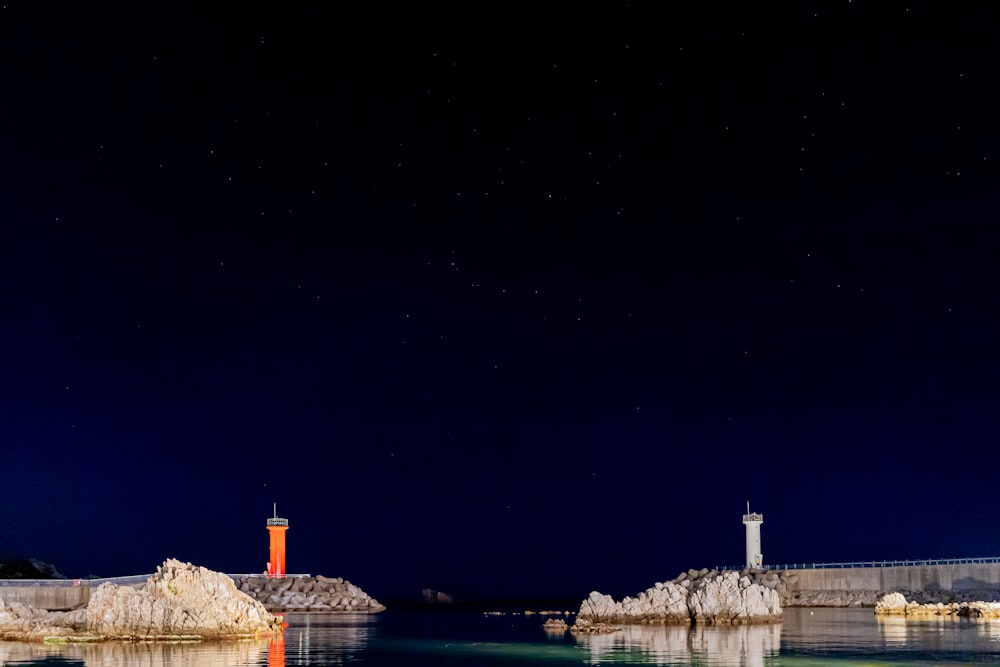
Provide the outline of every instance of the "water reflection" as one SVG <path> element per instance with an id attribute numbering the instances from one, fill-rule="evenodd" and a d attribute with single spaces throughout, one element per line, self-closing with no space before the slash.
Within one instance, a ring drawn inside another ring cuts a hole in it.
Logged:
<path id="1" fill-rule="evenodd" d="M 195 642 L 108 642 L 65 644 L 46 644 L 34 642 L 0 642 L 0 665 L 20 663 L 65 663 L 82 664 L 88 667 L 120 667 L 125 664 L 146 667 L 224 667 L 252 665 L 274 667 L 315 663 L 324 664 L 340 664 L 357 659 L 366 648 L 374 629 L 374 616 L 363 614 L 303 614 L 286 614 L 289 624 L 283 636 L 268 639 Z"/>
<path id="2" fill-rule="evenodd" d="M 876 617 L 879 630 L 884 640 L 888 646 L 902 646 L 906 644 L 907 640 L 907 623 L 906 619 L 902 617 L 891 616 L 889 617 Z"/>
<path id="3" fill-rule="evenodd" d="M 693 629 L 691 638 L 692 654 L 697 657 L 708 656 L 715 656 L 715 663 L 719 665 L 734 665 L 763 666 L 765 657 L 777 655 L 780 648 L 781 624 L 769 624 L 767 625 L 737 626 L 729 628 L 717 627 L 697 627 Z"/>
<path id="4" fill-rule="evenodd" d="M 931 647 L 936 650 L 952 649 L 995 650 L 1000 642 L 1000 621 L 952 617 L 907 618 L 894 616 L 892 617 L 876 617 L 879 634 L 887 647 L 901 647 L 911 644 L 924 648 Z"/>
<path id="5" fill-rule="evenodd" d="M 25 642 L 0 642 L 0 665 L 15 663 L 50 662 L 69 662 L 82 664 L 88 667 L 119 667 L 123 665 L 135 665 L 145 667 L 229 667 L 233 665 L 264 665 L 268 649 L 268 640 L 243 640 L 222 642 L 111 642 L 71 644 L 60 645 Z"/>
<path id="6" fill-rule="evenodd" d="M 993 621 L 988 621 L 977 623 L 976 627 L 979 635 L 991 641 L 1000 643 L 1000 620 L 991 620 Z"/>
<path id="7" fill-rule="evenodd" d="M 269 667 L 286 667 L 285 644 L 284 636 L 271 639 L 269 643 L 267 665 Z"/>
<path id="8" fill-rule="evenodd" d="M 949 617 L 910 618 L 896 617 L 876 617 L 872 609 L 811 609 L 785 609 L 782 639 L 782 657 L 808 656 L 812 659 L 841 657 L 845 654 L 879 656 L 888 662 L 919 665 L 958 664 L 971 660 L 984 664 L 1000 664 L 1000 623 Z"/>
<path id="9" fill-rule="evenodd" d="M 578 645 L 587 650 L 590 664 L 610 663 L 709 663 L 714 665 L 763 666 L 766 658 L 777 655 L 780 647 L 781 626 L 770 624 L 745 626 L 625 626 L 621 632 L 604 635 L 582 635 L 577 637 Z"/>
<path id="10" fill-rule="evenodd" d="M 366 648 L 373 635 L 377 617 L 369 614 L 321 613 L 287 613 L 284 618 L 289 625 L 284 634 L 281 653 L 276 646 L 269 654 L 269 667 L 284 667 L 286 659 L 290 664 L 308 664 L 319 659 L 320 664 L 341 664 L 357 659 Z"/>
<path id="11" fill-rule="evenodd" d="M 227 642 L 179 643 L 112 642 L 93 644 L 53 645 L 0 641 L 0 664 L 168 667 L 292 667 L 310 665 L 342 665 L 362 662 L 373 667 L 410 667 L 417 663 L 442 667 L 493 667 L 500 664 L 590 664 L 652 664 L 734 666 L 868 664 L 869 657 L 877 657 L 877 664 L 951 665 L 956 664 L 1000 664 L 1000 623 L 965 619 L 928 619 L 876 618 L 871 609 L 786 609 L 782 625 L 720 627 L 688 626 L 625 626 L 620 633 L 593 636 L 545 632 L 535 617 L 486 618 L 477 610 L 404 609 L 383 615 L 288 614 L 289 627 L 281 638 Z"/>

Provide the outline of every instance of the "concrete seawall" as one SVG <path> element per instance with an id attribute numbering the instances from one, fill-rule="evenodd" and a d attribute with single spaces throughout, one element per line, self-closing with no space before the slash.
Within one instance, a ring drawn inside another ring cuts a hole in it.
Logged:
<path id="1" fill-rule="evenodd" d="M 25 586 L 3 585 L 0 589 L 0 598 L 7 602 L 16 602 L 28 605 L 35 608 L 59 611 L 74 609 L 88 604 L 90 596 L 90 586 L 86 585 L 76 586 L 47 586 L 29 585 Z"/>
<path id="2" fill-rule="evenodd" d="M 797 575 L 797 580 L 789 587 L 796 591 L 814 590 L 821 591 L 904 591 L 1000 591 L 1000 563 L 973 563 L 871 567 L 796 569 L 787 571 Z"/>
<path id="3" fill-rule="evenodd" d="M 143 586 L 150 575 L 136 575 L 131 576 L 95 579 L 61 580 L 22 580 L 0 579 L 0 597 L 7 602 L 16 602 L 40 609 L 55 611 L 71 610 L 85 605 L 89 602 L 91 590 L 106 582 L 127 586 Z"/>

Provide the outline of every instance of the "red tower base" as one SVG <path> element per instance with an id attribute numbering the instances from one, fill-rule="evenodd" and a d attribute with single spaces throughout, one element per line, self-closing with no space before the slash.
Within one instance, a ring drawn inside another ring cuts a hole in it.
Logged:
<path id="1" fill-rule="evenodd" d="M 285 543 L 285 533 L 288 527 L 286 526 L 267 526 L 270 536 L 270 560 L 268 564 L 268 575 L 273 578 L 284 578 L 286 574 Z"/>

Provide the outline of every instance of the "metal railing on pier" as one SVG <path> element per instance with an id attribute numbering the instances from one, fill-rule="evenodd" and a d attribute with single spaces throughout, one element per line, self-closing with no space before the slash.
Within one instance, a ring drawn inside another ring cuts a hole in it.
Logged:
<path id="1" fill-rule="evenodd" d="M 756 566 L 751 569 L 759 570 L 786 570 L 809 569 L 863 568 L 886 567 L 943 565 L 962 564 L 981 564 L 1000 563 L 1000 557 L 993 557 L 932 559 L 865 561 L 843 562 L 805 563 L 767 565 Z M 743 570 L 748 565 L 729 565 L 727 566 L 718 566 L 716 570 Z"/>

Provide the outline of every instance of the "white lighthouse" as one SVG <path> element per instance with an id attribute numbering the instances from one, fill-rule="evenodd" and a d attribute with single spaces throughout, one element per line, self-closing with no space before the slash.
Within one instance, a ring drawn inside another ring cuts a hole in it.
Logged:
<path id="1" fill-rule="evenodd" d="M 763 522 L 763 515 L 758 513 L 750 513 L 749 500 L 747 503 L 747 513 L 743 515 L 743 523 L 746 527 L 746 566 L 753 568 L 759 568 L 763 566 L 763 558 L 761 550 L 761 546 L 760 527 Z"/>

